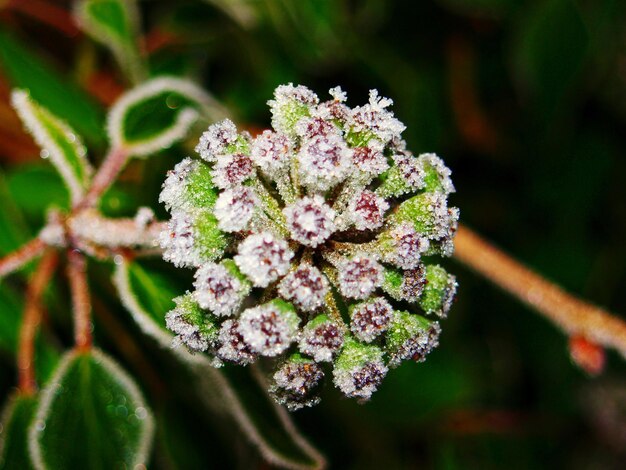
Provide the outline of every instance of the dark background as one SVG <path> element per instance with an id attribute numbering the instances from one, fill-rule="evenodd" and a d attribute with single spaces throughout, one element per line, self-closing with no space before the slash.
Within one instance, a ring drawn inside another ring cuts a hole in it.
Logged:
<path id="1" fill-rule="evenodd" d="M 394 99 L 394 113 L 407 125 L 405 137 L 414 153 L 437 152 L 452 169 L 457 192 L 450 201 L 461 208 L 461 220 L 533 268 L 571 291 L 615 312 L 626 312 L 626 2 L 615 0 L 441 0 L 437 1 L 237 0 L 250 7 L 252 21 L 240 23 L 209 1 L 140 1 L 151 71 L 192 76 L 232 111 L 238 123 L 256 130 L 270 125 L 266 103 L 278 83 L 303 83 L 323 96 L 331 86 L 342 85 L 352 106 L 364 102 L 371 87 Z M 566 337 L 542 318 L 451 259 L 446 265 L 459 276 L 459 298 L 444 326 L 440 346 L 424 364 L 406 364 L 390 373 L 370 403 L 361 406 L 328 388 L 320 406 L 294 415 L 302 430 L 327 455 L 334 468 L 508 468 L 623 468 L 626 460 L 626 368 L 620 356 L 610 352 L 604 375 L 591 379 L 570 362 Z M 158 468 L 185 468 L 264 467 L 229 426 L 198 418 L 184 381 L 139 333 L 113 298 L 107 279 L 94 267 L 98 294 L 97 341 L 121 359 L 147 389 L 156 381 L 169 399 L 155 404 L 167 418 L 157 448 L 172 446 L 179 458 L 156 457 Z M 8 6 L 0 12 L 0 33 L 19 41 L 55 70 L 92 94 L 103 110 L 126 86 L 108 53 L 83 36 L 48 25 L 27 9 Z M 11 79 L 0 75 L 0 148 L 3 200 L 21 209 L 25 227 L 35 232 L 50 201 L 63 205 L 65 196 L 10 109 L 7 100 Z M 108 210 L 116 215 L 131 214 L 139 204 L 155 206 L 165 171 L 181 159 L 182 150 L 169 152 L 148 166 L 136 163 L 125 173 Z M 59 280 L 59 296 L 50 307 L 59 343 L 68 342 L 65 288 Z M 0 369 L 1 396 L 9 392 L 15 372 L 8 354 L 3 354 Z M 128 331 L 136 349 L 120 348 L 112 324 Z M 52 4 L 67 9 L 68 3 L 38 0 L 30 5 L 36 10 Z M 97 135 L 89 141 L 95 161 L 102 157 Z M 148 374 L 142 360 L 153 362 Z"/>

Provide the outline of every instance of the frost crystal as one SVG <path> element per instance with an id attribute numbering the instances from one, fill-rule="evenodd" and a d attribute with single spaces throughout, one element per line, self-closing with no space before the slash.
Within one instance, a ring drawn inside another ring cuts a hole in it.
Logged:
<path id="1" fill-rule="evenodd" d="M 287 273 L 293 254 L 284 240 L 277 238 L 269 232 L 262 233 L 251 235 L 240 244 L 238 249 L 238 253 L 233 259 L 243 273 L 248 276 L 255 286 L 265 287 L 280 277 Z"/>
<path id="2" fill-rule="evenodd" d="M 384 214 L 390 205 L 382 198 L 378 196 L 373 192 L 368 190 L 364 190 L 353 199 L 348 208 L 348 212 L 352 215 L 355 227 L 359 230 L 369 230 L 381 227 L 384 221 Z"/>
<path id="3" fill-rule="evenodd" d="M 207 131 L 203 133 L 195 150 L 203 159 L 209 162 L 214 162 L 221 155 L 227 152 L 227 148 L 236 142 L 238 137 L 237 129 L 234 123 L 228 119 L 224 120 L 209 127 Z"/>
<path id="4" fill-rule="evenodd" d="M 315 267 L 308 264 L 302 264 L 294 271 L 285 276 L 279 285 L 278 289 L 279 293 L 283 298 L 292 302 L 304 312 L 311 312 L 321 307 L 328 290 L 328 282 L 323 274 Z"/>
<path id="5" fill-rule="evenodd" d="M 382 267 L 376 260 L 371 257 L 365 256 L 357 256 L 357 257 L 341 262 L 338 269 L 339 273 L 339 287 L 343 295 L 348 298 L 360 299 L 364 299 L 370 296 L 376 288 L 382 284 L 383 278 L 383 271 Z"/>
<path id="6" fill-rule="evenodd" d="M 238 187 L 227 189 L 220 193 L 215 203 L 214 214 L 218 221 L 218 227 L 225 232 L 237 232 L 247 228 L 254 213 L 255 206 L 259 203 L 255 194 L 249 187 L 239 186 Z"/>
<path id="7" fill-rule="evenodd" d="M 221 316 L 230 316 L 238 309 L 242 301 L 248 290 L 248 286 L 244 281 L 240 280 L 235 272 L 236 268 L 231 262 L 228 264 L 222 264 L 208 263 L 204 265 L 196 272 L 194 285 L 195 289 L 195 297 L 200 307 L 209 310 L 216 315 Z"/>
<path id="8" fill-rule="evenodd" d="M 292 238 L 306 246 L 310 246 L 314 248 L 326 241 L 335 229 L 334 219 L 335 217 L 335 211 L 326 204 L 324 198 L 319 195 L 312 197 L 306 197 L 299 200 L 292 205 L 286 207 L 284 211 L 287 222 Z"/>
<path id="9" fill-rule="evenodd" d="M 246 344 L 254 351 L 265 356 L 275 356 L 285 351 L 295 338 L 298 329 L 299 319 L 292 307 L 288 304 L 280 301 L 275 301 L 262 306 L 245 310 L 241 315 L 239 322 L 239 330 L 243 337 Z"/>
<path id="10" fill-rule="evenodd" d="M 320 398 L 312 393 L 324 376 L 322 368 L 312 360 L 304 358 L 296 354 L 283 363 L 278 369 L 273 376 L 273 383 L 270 388 L 270 394 L 275 398 L 278 403 L 286 406 L 291 412 L 301 408 L 313 406 L 320 402 Z"/>
<path id="11" fill-rule="evenodd" d="M 220 347 L 217 351 L 217 356 L 224 360 L 244 365 L 254 362 L 257 357 L 256 353 L 252 351 L 244 339 L 239 329 L 239 322 L 236 320 L 227 320 L 222 323 L 218 340 Z"/>
<path id="12" fill-rule="evenodd" d="M 215 165 L 212 174 L 214 185 L 222 189 L 238 185 L 242 183 L 253 175 L 254 167 L 252 160 L 249 156 L 241 154 L 234 154 L 219 157 Z"/>
<path id="13" fill-rule="evenodd" d="M 291 411 L 316 404 L 325 362 L 332 371 L 334 384 L 345 395 L 367 401 L 390 369 L 409 359 L 420 361 L 437 345 L 441 326 L 427 317 L 443 318 L 449 313 L 457 288 L 456 279 L 432 259 L 452 255 L 459 216 L 458 208 L 448 206 L 448 197 L 454 190 L 449 170 L 436 154 L 412 155 L 401 135 L 405 127 L 391 112 L 392 101 L 371 90 L 368 104 L 351 108 L 347 104 L 347 94 L 337 86 L 324 101 L 305 86 L 290 84 L 278 87 L 269 103 L 273 127 L 254 136 L 238 130 L 229 119 L 209 126 L 196 148 L 200 158 L 186 158 L 167 174 L 160 198 L 171 217 L 160 239 L 164 258 L 177 266 L 195 269 L 194 291 L 182 298 L 167 316 L 167 326 L 176 334 L 175 344 L 216 356 L 218 360 L 245 365 L 265 356 L 277 359 L 264 362 L 272 368 L 270 394 Z M 142 213 L 135 224 L 152 226 L 152 214 Z"/>
<path id="14" fill-rule="evenodd" d="M 357 305 L 353 309 L 351 313 L 351 332 L 360 340 L 369 343 L 382 333 L 387 330 L 393 316 L 393 310 L 388 301 L 383 298 L 379 297 Z"/>
<path id="15" fill-rule="evenodd" d="M 303 145 L 298 154 L 299 169 L 300 177 L 302 184 L 313 190 L 325 191 L 344 180 L 351 170 L 351 151 L 340 137 L 334 133 L 329 135 L 319 135 L 308 141 Z"/>
<path id="16" fill-rule="evenodd" d="M 266 130 L 254 139 L 251 149 L 251 159 L 261 170 L 270 175 L 274 175 L 278 171 L 288 165 L 292 149 L 292 144 L 289 138 L 285 135 Z"/>
<path id="17" fill-rule="evenodd" d="M 326 315 L 320 315 L 306 325 L 303 329 L 302 336 L 299 343 L 299 350 L 303 353 L 313 357 L 316 361 L 320 362 L 331 361 L 332 357 L 342 346 L 344 339 L 344 334 L 340 327 L 329 319 Z"/>

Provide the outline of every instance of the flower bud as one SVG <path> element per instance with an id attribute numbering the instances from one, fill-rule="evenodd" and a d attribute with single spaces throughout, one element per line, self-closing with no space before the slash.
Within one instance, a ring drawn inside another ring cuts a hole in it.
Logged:
<path id="1" fill-rule="evenodd" d="M 238 248 L 238 254 L 233 258 L 239 268 L 252 282 L 256 286 L 265 287 L 283 275 L 287 273 L 290 261 L 293 256 L 292 252 L 285 241 L 268 232 L 265 232 L 257 234 L 251 235 L 241 242 Z"/>
<path id="2" fill-rule="evenodd" d="M 324 376 L 323 370 L 319 364 L 298 354 L 293 354 L 281 364 L 273 376 L 273 382 L 268 391 L 278 403 L 286 406 L 289 411 L 294 411 L 306 407 L 310 407 L 319 403 L 320 399 L 315 393 L 315 391 Z"/>
<path id="3" fill-rule="evenodd" d="M 312 106 L 317 105 L 319 99 L 316 94 L 306 87 L 299 85 L 288 84 L 279 86 L 274 93 L 274 99 L 268 102 L 272 116 L 272 127 L 277 131 L 292 137 L 295 133 L 295 126 L 300 119 L 310 116 Z"/>
<path id="4" fill-rule="evenodd" d="M 391 269 L 385 270 L 385 279 L 381 288 L 394 299 L 400 301 L 406 301 L 412 303 L 416 303 L 422 294 L 425 283 L 426 285 L 425 271 L 423 265 L 418 265 L 417 268 L 403 271 Z"/>
<path id="5" fill-rule="evenodd" d="M 159 239 L 161 247 L 164 251 L 163 258 L 178 267 L 198 267 L 207 262 L 215 260 L 222 255 L 228 243 L 228 238 L 218 227 L 218 222 L 213 214 L 208 210 L 187 211 L 173 211 L 166 230 L 162 232 Z"/>
<path id="6" fill-rule="evenodd" d="M 167 210 L 205 208 L 213 206 L 217 198 L 217 191 L 213 184 L 210 173 L 210 169 L 207 165 L 200 161 L 186 158 L 176 165 L 174 169 L 169 171 L 158 200 L 166 205 Z"/>
<path id="7" fill-rule="evenodd" d="M 299 350 L 303 353 L 313 357 L 318 362 L 326 362 L 331 361 L 333 356 L 337 353 L 343 344 L 344 338 L 344 334 L 341 328 L 326 315 L 323 314 L 316 317 L 305 325 L 302 330 L 301 338 L 299 342 Z"/>
<path id="8" fill-rule="evenodd" d="M 245 342 L 251 350 L 264 356 L 275 356 L 285 351 L 295 339 L 300 321 L 292 305 L 280 299 L 276 299 L 266 304 L 245 310 L 241 315 L 239 321 L 239 330 Z"/>
<path id="9" fill-rule="evenodd" d="M 386 351 L 389 357 L 389 367 L 396 367 L 404 360 L 411 359 L 419 362 L 423 361 L 428 353 L 438 345 L 438 340 L 440 332 L 440 328 L 439 323 L 430 321 L 419 315 L 406 312 L 396 312 L 395 317 L 386 335 Z"/>
<path id="10" fill-rule="evenodd" d="M 312 312 L 320 308 L 323 304 L 329 287 L 326 277 L 315 267 L 307 263 L 303 263 L 295 270 L 286 275 L 279 284 L 278 291 L 281 296 L 288 301 L 293 302 L 295 306 L 305 312 Z"/>
<path id="11" fill-rule="evenodd" d="M 383 360 L 383 351 L 377 346 L 363 344 L 351 339 L 347 339 L 341 353 L 335 362 L 333 372 L 334 384 L 348 397 L 355 397 L 367 400 L 377 388 L 382 381 L 388 370 Z"/>
<path id="12" fill-rule="evenodd" d="M 223 322 L 219 331 L 217 356 L 224 360 L 242 365 L 246 365 L 253 362 L 257 359 L 257 355 L 244 340 L 242 333 L 240 332 L 238 320 L 232 320 L 230 319 Z"/>
<path id="13" fill-rule="evenodd" d="M 455 297 L 458 285 L 455 276 L 448 274 L 446 270 L 438 265 L 426 265 L 425 271 L 426 284 L 419 303 L 421 308 L 428 314 L 435 314 L 441 317 L 446 317 L 449 310 Z"/>
<path id="14" fill-rule="evenodd" d="M 176 306 L 174 309 L 167 313 L 165 319 L 167 328 L 175 333 L 174 345 L 181 343 L 188 347 L 192 351 L 206 351 L 217 343 L 219 331 L 219 324 L 214 316 L 203 311 L 195 301 L 192 294 L 187 293 L 183 296 L 178 297 L 174 299 Z"/>
<path id="15" fill-rule="evenodd" d="M 382 333 L 386 331 L 393 317 L 393 309 L 387 300 L 381 297 L 377 297 L 355 305 L 350 308 L 350 315 L 351 319 L 350 328 L 355 337 L 360 340 L 368 343 L 374 340 Z"/>
<path id="16" fill-rule="evenodd" d="M 195 298 L 201 308 L 209 310 L 217 316 L 230 316 L 238 310 L 244 298 L 250 292 L 250 285 L 244 276 L 240 273 L 235 264 L 232 260 L 224 260 L 221 264 L 209 263 L 205 264 L 196 272 L 194 285 L 195 289 Z"/>

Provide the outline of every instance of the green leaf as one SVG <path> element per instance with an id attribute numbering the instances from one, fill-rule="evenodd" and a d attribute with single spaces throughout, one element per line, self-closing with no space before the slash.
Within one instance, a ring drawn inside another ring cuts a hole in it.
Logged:
<path id="1" fill-rule="evenodd" d="M 110 141 L 114 147 L 123 148 L 133 156 L 143 157 L 169 147 L 183 138 L 200 116 L 212 118 L 224 117 L 226 113 L 210 95 L 189 81 L 173 77 L 159 77 L 145 83 L 124 94 L 112 107 L 108 116 L 108 132 Z"/>
<path id="2" fill-rule="evenodd" d="M 104 123 L 102 110 L 90 96 L 62 76 L 10 34 L 0 28 L 0 65 L 12 86 L 29 90 L 31 97 L 67 123 L 85 137 L 89 144 L 99 148 L 103 147 L 105 142 L 103 133 Z"/>
<path id="3" fill-rule="evenodd" d="M 144 78 L 145 74 L 144 66 L 141 60 L 138 48 L 139 16 L 135 0 L 82 0 L 77 3 L 75 14 L 77 20 L 83 31 L 97 41 L 110 48 L 122 69 L 133 83 L 138 83 Z"/>
<path id="4" fill-rule="evenodd" d="M 249 372 L 242 368 L 233 368 L 217 369 L 209 357 L 201 354 L 190 354 L 185 348 L 171 348 L 173 334 L 164 327 L 164 316 L 173 306 L 172 298 L 182 293 L 181 289 L 176 289 L 166 278 L 133 262 L 121 262 L 116 268 L 113 281 L 122 302 L 142 331 L 157 341 L 159 345 L 170 350 L 183 362 L 196 372 L 203 388 L 200 395 L 210 408 L 221 410 L 225 409 L 238 424 L 251 443 L 255 445 L 266 460 L 275 465 L 287 468 L 300 468 L 305 469 L 320 468 L 324 467 L 324 459 L 306 440 L 299 432 L 285 409 L 274 403 L 266 392 L 266 387 L 261 387 L 249 376 Z"/>
<path id="5" fill-rule="evenodd" d="M 137 386 L 129 375 L 115 362 L 98 349 L 86 352 L 74 351 L 66 353 L 50 382 L 41 393 L 41 399 L 29 432 L 29 447 L 32 460 L 37 469 L 85 468 L 92 469 L 130 468 L 147 464 L 154 430 L 153 418 Z"/>
<path id="6" fill-rule="evenodd" d="M 76 203 L 81 200 L 90 182 L 92 170 L 86 158 L 86 150 L 81 140 L 71 128 L 64 122 L 34 101 L 26 91 L 16 89 L 12 94 L 12 104 L 27 129 L 32 135 L 37 143 L 42 149 L 42 156 L 49 159 L 62 177 L 70 192 L 72 201 Z"/>
<path id="7" fill-rule="evenodd" d="M 28 451 L 28 443 L 27 434 L 28 428 L 31 423 L 37 403 L 37 398 L 30 396 L 16 395 L 9 399 L 4 409 L 0 423 L 0 470 L 13 469 L 28 470 L 34 468 L 31 462 Z"/>

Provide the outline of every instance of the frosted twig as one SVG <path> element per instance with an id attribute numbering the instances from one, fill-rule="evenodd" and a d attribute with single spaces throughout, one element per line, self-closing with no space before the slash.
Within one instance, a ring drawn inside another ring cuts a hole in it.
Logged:
<path id="1" fill-rule="evenodd" d="M 0 259 L 0 279 L 20 268 L 27 263 L 36 257 L 40 256 L 44 251 L 46 247 L 45 243 L 40 238 L 35 238 L 25 244 L 15 251 Z"/>
<path id="2" fill-rule="evenodd" d="M 76 209 L 81 209 L 95 205 L 104 192 L 109 188 L 125 165 L 129 157 L 128 151 L 120 147 L 110 150 L 94 177 L 91 185 L 85 197 L 77 204 Z"/>
<path id="3" fill-rule="evenodd" d="M 19 388 L 22 393 L 28 395 L 34 394 L 36 390 L 36 383 L 34 363 L 35 337 L 41 320 L 42 308 L 42 296 L 55 270 L 58 260 L 57 252 L 49 249 L 43 256 L 33 276 L 29 282 L 26 297 L 26 302 L 20 332 L 17 356 L 18 378 Z"/>
<path id="4" fill-rule="evenodd" d="M 570 336 L 581 336 L 597 344 L 616 350 L 626 359 L 626 322 L 603 309 L 575 297 L 527 268 L 484 240 L 468 228 L 460 225 L 455 240 L 455 257 L 459 260 L 503 289 L 538 311 Z"/>
<path id="5" fill-rule="evenodd" d="M 109 248 L 145 248 L 149 249 L 158 248 L 159 244 L 159 234 L 166 228 L 166 223 L 155 221 L 144 223 L 136 218 L 124 218 L 112 219 L 103 216 L 95 210 L 85 210 L 71 217 L 68 221 L 69 232 L 71 236 L 86 242 Z"/>
<path id="6" fill-rule="evenodd" d="M 91 323 L 91 305 L 86 268 L 86 260 L 83 254 L 76 250 L 71 249 L 67 251 L 68 259 L 67 273 L 69 280 L 73 309 L 75 346 L 78 350 L 89 350 L 92 344 Z"/>

